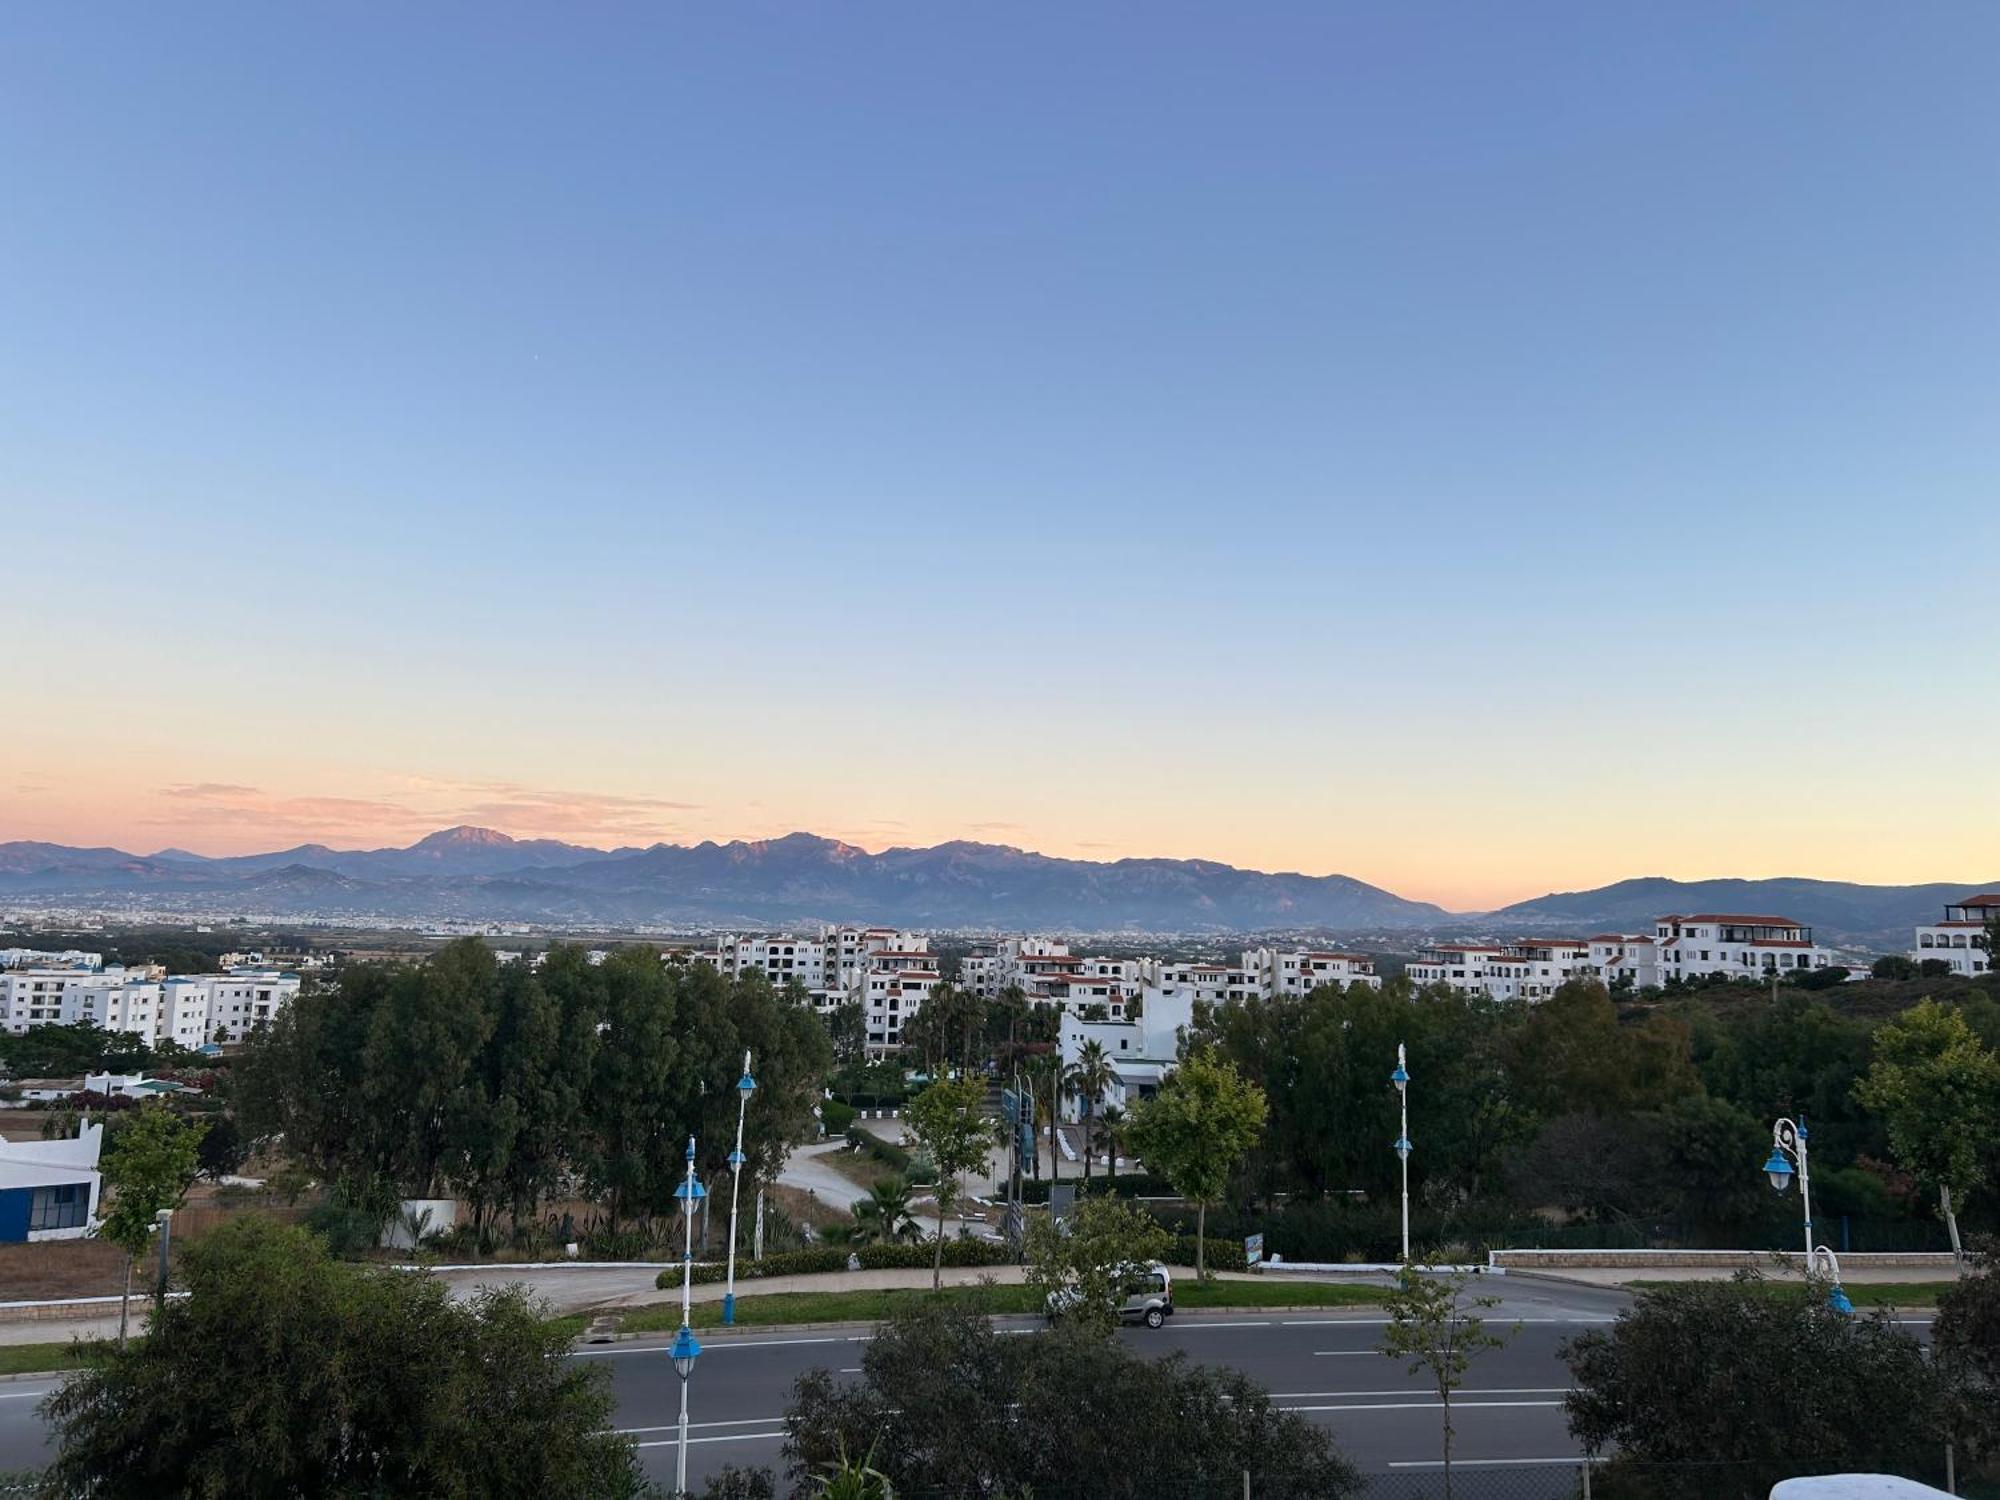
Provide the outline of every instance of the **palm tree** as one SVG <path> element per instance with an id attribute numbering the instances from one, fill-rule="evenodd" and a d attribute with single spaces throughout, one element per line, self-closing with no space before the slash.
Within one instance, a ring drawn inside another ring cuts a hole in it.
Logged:
<path id="1" fill-rule="evenodd" d="M 1095 1120 L 1097 1132 L 1103 1143 L 1107 1154 L 1107 1171 L 1111 1182 L 1115 1185 L 1117 1156 L 1124 1143 L 1126 1116 L 1122 1107 L 1114 1105 L 1105 1107 Z"/>
<path id="2" fill-rule="evenodd" d="M 1079 1096 L 1083 1109 L 1084 1141 L 1084 1180 L 1087 1192 L 1091 1169 L 1093 1119 L 1104 1094 L 1116 1077 L 1101 1041 L 1094 1038 L 1085 1042 L 1080 1049 L 1077 1061 L 1068 1069 L 1065 1081 L 1069 1089 Z"/>
<path id="3" fill-rule="evenodd" d="M 913 1242 L 921 1238 L 921 1230 L 910 1213 L 910 1187 L 901 1176 L 890 1175 L 875 1183 L 869 1190 L 869 1196 L 855 1202 L 851 1209 L 856 1220 L 854 1242 L 858 1244 L 885 1242 Z"/>

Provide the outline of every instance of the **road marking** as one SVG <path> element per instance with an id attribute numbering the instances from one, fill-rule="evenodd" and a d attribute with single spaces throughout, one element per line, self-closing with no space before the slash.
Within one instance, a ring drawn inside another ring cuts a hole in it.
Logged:
<path id="1" fill-rule="evenodd" d="M 689 1423 L 690 1429 L 750 1426 L 769 1426 L 784 1421 L 782 1417 L 767 1418 L 718 1420 Z M 676 1424 L 660 1424 L 658 1425 L 615 1430 L 618 1435 L 635 1435 L 651 1432 L 676 1431 Z"/>
<path id="2" fill-rule="evenodd" d="M 834 1336 L 764 1340 L 749 1340 L 719 1339 L 702 1345 L 702 1353 L 706 1354 L 720 1350 L 747 1348 L 834 1344 L 866 1341 L 870 1335 L 854 1336 Z M 578 1355 L 606 1355 L 661 1354 L 670 1352 L 671 1344 L 663 1344 L 621 1349 L 589 1347 L 576 1351 Z"/>
<path id="3" fill-rule="evenodd" d="M 20 1391 L 0 1392 L 0 1399 L 26 1399 L 44 1395 L 56 1388 L 52 1386 L 38 1389 Z"/>
<path id="4" fill-rule="evenodd" d="M 1442 1402 L 1425 1402 L 1340 1404 L 1293 1406 L 1284 1406 L 1282 1410 L 1302 1412 L 1378 1411 L 1385 1410 L 1444 1410 Z M 1563 1403 L 1556 1401 L 1499 1401 L 1471 1402 L 1453 1401 L 1452 1410 L 1491 1408 L 1559 1408 Z"/>
<path id="5" fill-rule="evenodd" d="M 688 1439 L 690 1445 L 707 1443 L 757 1441 L 783 1441 L 787 1435 L 782 1431 L 698 1437 L 692 1436 Z M 642 1441 L 635 1444 L 636 1449 L 674 1446 L 679 1442 L 677 1437 Z"/>
<path id="6" fill-rule="evenodd" d="M 1387 1390 L 1286 1392 L 1272 1393 L 1271 1399 L 1278 1400 L 1349 1396 L 1370 1397 L 1428 1394 L 1423 1391 L 1404 1388 Z M 1462 1390 L 1459 1394 L 1492 1396 L 1566 1394 L 1569 1387 L 1555 1388 L 1483 1388 Z"/>
<path id="7" fill-rule="evenodd" d="M 1170 1321 L 1164 1327 L 1171 1331 L 1195 1330 L 1219 1328 L 1264 1327 L 1272 1326 L 1271 1320 L 1202 1320 L 1181 1324 Z"/>
<path id="8" fill-rule="evenodd" d="M 1605 1325 L 1614 1323 L 1617 1319 L 1610 1317 L 1530 1318 L 1510 1318 L 1502 1314 L 1484 1314 L 1484 1321 L 1493 1324 L 1505 1324 L 1558 1326 Z M 1338 1319 L 1315 1319 L 1285 1320 L 1283 1326 L 1290 1327 L 1364 1327 L 1387 1326 L 1394 1320 L 1386 1318 L 1342 1318 Z"/>
<path id="9" fill-rule="evenodd" d="M 863 1372 L 862 1367 L 843 1367 L 836 1373 L 849 1374 L 857 1374 Z"/>
<path id="10" fill-rule="evenodd" d="M 1313 1351 L 1315 1357 L 1339 1357 L 1366 1356 L 1385 1357 L 1380 1349 L 1372 1348 L 1349 1350 L 1319 1350 Z"/>
<path id="11" fill-rule="evenodd" d="M 1534 1458 L 1452 1459 L 1453 1467 L 1552 1466 L 1566 1466 L 1584 1463 L 1600 1464 L 1608 1461 L 1608 1457 L 1579 1454 L 1565 1457 Z M 1442 1469 L 1443 1460 L 1424 1460 L 1420 1461 L 1391 1461 L 1386 1465 L 1390 1469 Z"/>

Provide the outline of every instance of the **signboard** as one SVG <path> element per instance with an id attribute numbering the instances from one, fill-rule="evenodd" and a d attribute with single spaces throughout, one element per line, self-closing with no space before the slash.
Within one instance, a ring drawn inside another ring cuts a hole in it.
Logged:
<path id="1" fill-rule="evenodd" d="M 1254 1266 L 1262 1263 L 1264 1235 L 1260 1232 L 1246 1237 L 1244 1242 L 1246 1266 Z"/>
<path id="2" fill-rule="evenodd" d="M 1073 1184 L 1065 1182 L 1051 1184 L 1049 1202 L 1052 1217 L 1058 1222 L 1067 1219 L 1074 1210 L 1077 1190 Z"/>

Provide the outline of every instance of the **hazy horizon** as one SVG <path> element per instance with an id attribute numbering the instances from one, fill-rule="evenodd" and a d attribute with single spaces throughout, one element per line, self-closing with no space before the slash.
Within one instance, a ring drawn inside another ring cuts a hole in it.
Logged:
<path id="1" fill-rule="evenodd" d="M 1393 8 L 1286 1 L 1224 9 L 1111 3 L 1038 12 L 913 6 L 506 12 L 462 3 L 363 15 L 346 6 L 13 8 L 2 14 L 0 488 L 13 564 L 0 594 L 0 691 L 17 716 L 0 746 L 0 838 L 246 853 L 310 841 L 375 848 L 460 822 L 602 845 L 815 832 L 870 848 L 972 838 L 1083 858 L 1188 857 L 1354 878 L 1461 911 L 1651 873 L 1912 883 L 1987 865 L 2000 845 L 2000 693 L 1987 630 L 2000 581 L 2000 297 L 1995 297 L 1998 7 L 1707 1 L 1654 10 L 1569 2 Z"/>

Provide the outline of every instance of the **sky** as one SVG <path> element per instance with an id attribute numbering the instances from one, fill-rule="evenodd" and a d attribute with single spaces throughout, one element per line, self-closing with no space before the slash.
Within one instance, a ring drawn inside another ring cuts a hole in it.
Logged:
<path id="1" fill-rule="evenodd" d="M 461 821 L 603 845 L 819 832 L 873 848 L 968 837 L 1081 857 L 1184 856 L 1358 878 L 1465 909 L 1642 874 L 1988 881 L 2000 872 L 2000 258 L 2000 6 L 1797 0 L 1575 3 L 490 4 L 18 6 L 0 10 L 0 630 L 0 837 L 234 853 L 310 840 L 373 848 Z"/>

